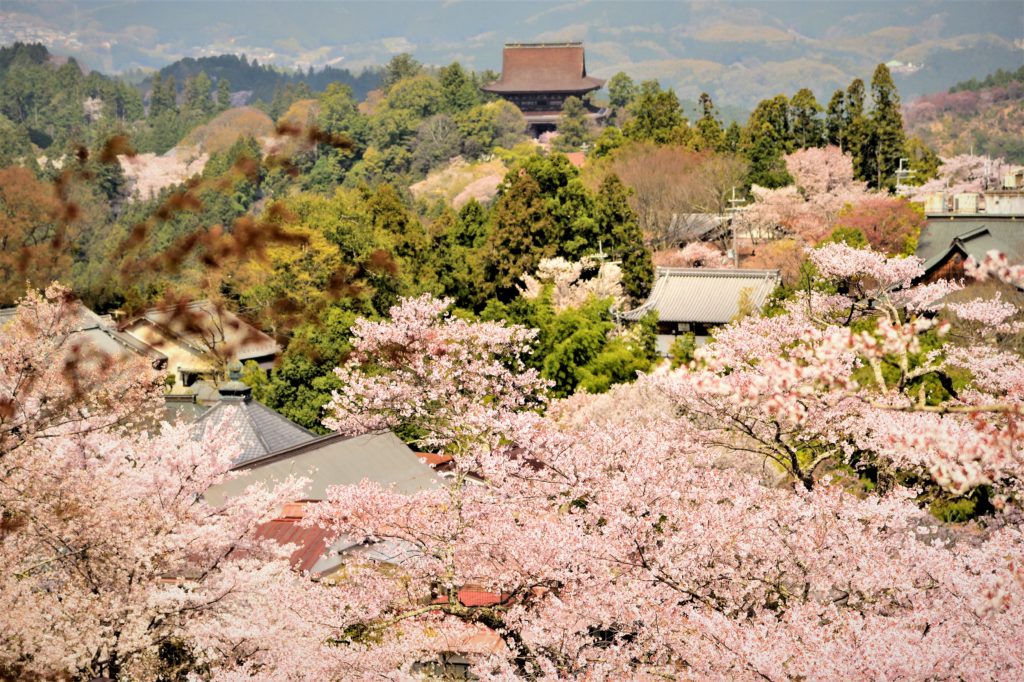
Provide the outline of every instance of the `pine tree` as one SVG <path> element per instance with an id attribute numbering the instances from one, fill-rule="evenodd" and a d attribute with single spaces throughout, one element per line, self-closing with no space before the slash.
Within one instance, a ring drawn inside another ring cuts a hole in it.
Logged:
<path id="1" fill-rule="evenodd" d="M 856 177 L 863 181 L 868 180 L 870 174 L 868 170 L 865 155 L 866 148 L 869 142 L 870 132 L 870 122 L 865 113 L 865 93 L 864 84 L 861 79 L 854 79 L 848 87 L 844 98 L 844 121 L 845 139 L 847 146 L 845 150 L 851 154 Z"/>
<path id="2" fill-rule="evenodd" d="M 842 89 L 837 89 L 833 94 L 827 108 L 825 122 L 825 137 L 828 144 L 837 146 L 846 151 L 845 93 Z"/>
<path id="3" fill-rule="evenodd" d="M 598 191 L 595 203 L 594 216 L 598 233 L 607 239 L 607 250 L 620 258 L 623 277 L 622 282 L 624 290 L 635 304 L 647 299 L 655 276 L 650 252 L 645 245 L 636 215 L 628 203 L 629 190 L 613 172 L 604 178 Z"/>
<path id="4" fill-rule="evenodd" d="M 587 110 L 582 101 L 576 97 L 568 97 L 564 102 L 562 111 L 557 124 L 558 137 L 556 138 L 554 146 L 556 150 L 565 152 L 579 150 L 591 137 L 586 116 Z"/>
<path id="5" fill-rule="evenodd" d="M 539 184 L 529 173 L 520 171 L 502 194 L 493 211 L 493 225 L 489 239 L 486 269 L 488 281 L 496 287 L 498 297 L 508 301 L 518 294 L 516 285 L 520 277 L 535 270 L 540 260 L 554 255 L 556 244 L 556 227 L 551 218 Z"/>
<path id="6" fill-rule="evenodd" d="M 871 185 L 878 188 L 892 185 L 901 158 L 905 152 L 906 142 L 900 106 L 900 99 L 889 69 L 883 64 L 879 64 L 874 72 L 871 84 L 873 107 L 870 118 L 869 152 L 865 153 L 866 168 L 871 170 L 868 180 Z"/>
<path id="7" fill-rule="evenodd" d="M 702 113 L 701 117 L 696 124 L 698 149 L 705 150 L 724 151 L 725 133 L 711 98 L 707 93 L 701 93 L 699 101 Z"/>
<path id="8" fill-rule="evenodd" d="M 801 149 L 822 146 L 824 139 L 823 123 L 820 117 L 822 108 L 814 96 L 813 92 L 807 88 L 801 88 L 790 101 L 789 119 L 795 147 Z"/>
<path id="9" fill-rule="evenodd" d="M 645 81 L 641 86 L 641 93 L 633 107 L 633 116 L 622 128 L 624 135 L 629 139 L 655 142 L 659 144 L 688 144 L 691 140 L 692 134 L 682 113 L 679 101 L 673 90 L 662 91 L 656 81 Z"/>
<path id="10" fill-rule="evenodd" d="M 217 107 L 220 112 L 229 109 L 231 104 L 230 94 L 231 96 L 230 83 L 227 79 L 222 77 L 217 81 Z"/>

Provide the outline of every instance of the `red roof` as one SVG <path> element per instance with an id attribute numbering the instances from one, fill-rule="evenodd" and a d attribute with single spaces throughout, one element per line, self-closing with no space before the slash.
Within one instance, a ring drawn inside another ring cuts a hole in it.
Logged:
<path id="1" fill-rule="evenodd" d="M 506 604 L 511 600 L 511 595 L 507 594 L 501 594 L 489 591 L 476 587 L 468 586 L 458 589 L 458 597 L 459 601 L 463 606 L 470 607 L 482 607 L 493 606 L 501 604 Z M 432 603 L 437 604 L 445 604 L 448 600 L 447 596 L 439 596 L 434 599 Z"/>
<path id="2" fill-rule="evenodd" d="M 417 452 L 416 456 L 425 463 L 430 466 L 435 468 L 453 461 L 453 456 L 426 452 Z"/>
<path id="3" fill-rule="evenodd" d="M 281 517 L 260 525 L 255 534 L 259 539 L 272 539 L 281 544 L 293 544 L 298 547 L 291 555 L 290 560 L 294 568 L 301 571 L 311 571 L 326 551 L 328 546 L 329 531 L 318 526 L 306 527 L 298 525 L 302 519 L 304 502 L 285 504 Z"/>
<path id="4" fill-rule="evenodd" d="M 582 168 L 585 163 L 585 156 L 583 152 L 566 152 L 565 155 L 573 166 L 577 168 Z"/>
<path id="5" fill-rule="evenodd" d="M 586 72 L 584 51 L 581 43 L 534 43 L 530 44 L 508 44 L 504 47 L 502 74 L 498 80 L 483 87 L 484 91 L 498 93 L 560 92 L 583 93 L 600 88 L 604 84 L 604 80 L 587 76 Z"/>

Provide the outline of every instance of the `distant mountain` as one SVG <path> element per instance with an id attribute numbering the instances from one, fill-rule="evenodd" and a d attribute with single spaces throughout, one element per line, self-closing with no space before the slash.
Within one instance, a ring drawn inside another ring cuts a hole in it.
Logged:
<path id="1" fill-rule="evenodd" d="M 932 94 L 910 101 L 904 108 L 905 127 L 910 134 L 918 136 L 944 157 L 968 153 L 1006 158 L 1011 164 L 1024 164 L 1024 66 L 1016 72 L 998 72 L 980 81 L 976 79 L 957 84 L 951 91 Z"/>
<path id="2" fill-rule="evenodd" d="M 157 68 L 182 58 L 244 53 L 259 63 L 306 70 L 312 65 L 344 67 L 355 73 L 363 67 L 382 64 L 395 54 L 408 51 L 424 63 L 440 65 L 456 60 L 474 69 L 500 69 L 501 47 L 504 41 L 584 40 L 590 73 L 605 78 L 623 69 L 637 79 L 656 78 L 690 101 L 706 90 L 720 106 L 728 104 L 750 109 L 763 98 L 809 86 L 822 101 L 855 77 L 868 78 L 877 62 L 896 62 L 895 80 L 905 101 L 998 68 L 1017 69 L 1024 61 L 1024 4 L 1016 0 L 942 0 L 827 2 L 784 0 L 703 1 L 535 2 L 444 0 L 373 2 L 266 2 L 134 0 L 100 3 L 71 0 L 5 0 L 0 15 L 0 41 L 43 40 L 59 53 L 76 55 L 86 65 L 108 72 L 142 67 Z"/>

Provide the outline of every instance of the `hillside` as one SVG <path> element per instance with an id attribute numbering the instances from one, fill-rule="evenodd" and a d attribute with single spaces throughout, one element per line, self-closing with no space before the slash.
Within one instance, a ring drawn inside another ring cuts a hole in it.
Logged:
<path id="1" fill-rule="evenodd" d="M 1021 64 L 1022 3 L 1002 0 L 890 2 L 868 1 L 855 3 L 774 1 L 720 2 L 584 2 L 545 7 L 542 3 L 409 1 L 388 3 L 384 12 L 377 3 L 322 3 L 315 12 L 294 11 L 292 3 L 249 3 L 241 13 L 237 3 L 196 3 L 184 14 L 172 3 L 127 1 L 114 3 L 32 2 L 28 0 L 6 0 L 9 31 L 0 26 L 0 40 L 15 40 L 20 35 L 47 35 L 60 52 L 79 56 L 84 63 L 107 72 L 159 67 L 184 57 L 205 58 L 222 53 L 247 54 L 249 61 L 290 70 L 299 69 L 314 91 L 323 85 L 309 81 L 309 66 L 357 70 L 384 64 L 396 53 L 409 52 L 424 64 L 441 65 L 456 60 L 473 70 L 500 69 L 502 42 L 583 40 L 587 46 L 587 71 L 603 79 L 623 70 L 638 79 L 654 78 L 676 89 L 682 99 L 694 99 L 707 91 L 721 107 L 728 104 L 750 109 L 761 99 L 808 86 L 822 101 L 856 77 L 868 79 L 876 63 L 898 61 L 909 66 L 893 75 L 905 99 L 949 88 L 958 80 Z M 234 89 L 252 89 L 228 74 Z M 259 96 L 269 98 L 273 84 Z M 352 85 L 358 96 L 362 84 Z"/>
<path id="2" fill-rule="evenodd" d="M 942 156 L 970 153 L 1003 157 L 1010 163 L 1024 163 L 1024 82 L 1014 81 L 1004 85 L 932 94 L 909 102 L 904 108 L 905 126 L 909 134 L 918 136 Z"/>
<path id="3" fill-rule="evenodd" d="M 327 66 L 318 70 L 309 69 L 305 71 L 290 70 L 285 71 L 267 64 L 261 64 L 255 58 L 250 62 L 245 55 L 225 54 L 215 56 L 195 58 L 189 57 L 174 62 L 160 69 L 161 77 L 173 76 L 180 90 L 186 80 L 203 72 L 215 82 L 223 78 L 230 82 L 232 92 L 245 91 L 251 93 L 249 101 L 258 101 L 270 102 L 278 91 L 288 86 L 303 82 L 313 91 L 324 91 L 329 83 L 340 82 L 350 86 L 358 100 L 362 99 L 369 91 L 379 87 L 381 80 L 380 69 L 364 69 L 357 74 L 347 69 Z M 147 79 L 141 86 L 144 91 L 150 88 L 151 79 Z"/>

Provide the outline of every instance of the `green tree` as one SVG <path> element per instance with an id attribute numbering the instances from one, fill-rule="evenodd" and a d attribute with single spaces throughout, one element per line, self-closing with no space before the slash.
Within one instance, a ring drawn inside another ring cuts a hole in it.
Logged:
<path id="1" fill-rule="evenodd" d="M 826 111 L 824 131 L 827 144 L 838 146 L 842 151 L 847 151 L 846 130 L 846 112 L 845 108 L 846 100 L 843 89 L 837 89 L 830 100 Z"/>
<path id="2" fill-rule="evenodd" d="M 389 89 L 386 101 L 389 108 L 406 110 L 411 112 L 417 118 L 426 118 L 437 113 L 443 108 L 444 100 L 442 91 L 438 87 L 438 82 L 433 78 L 423 74 L 403 79 L 393 84 Z"/>
<path id="3" fill-rule="evenodd" d="M 628 201 L 630 191 L 621 181 L 618 176 L 613 173 L 606 176 L 599 187 L 595 202 L 595 221 L 598 234 L 607 240 L 608 250 L 619 257 L 622 265 L 624 290 L 634 303 L 646 300 L 655 275 L 651 255 L 644 242 L 637 218 Z"/>
<path id="4" fill-rule="evenodd" d="M 591 136 L 586 115 L 587 110 L 580 98 L 568 97 L 564 102 L 562 111 L 558 120 L 557 129 L 559 134 L 555 142 L 554 146 L 557 151 L 574 151 L 579 149 L 590 140 Z"/>
<path id="5" fill-rule="evenodd" d="M 792 181 L 785 167 L 784 158 L 786 147 L 784 142 L 777 133 L 771 123 L 763 121 L 760 130 L 756 132 L 748 127 L 745 132 L 744 147 L 743 151 L 750 164 L 748 175 L 748 182 L 765 187 L 772 188 L 783 187 Z"/>
<path id="6" fill-rule="evenodd" d="M 538 182 L 530 173 L 524 171 L 511 173 L 511 181 L 504 189 L 493 211 L 493 224 L 490 234 L 486 266 L 488 281 L 492 283 L 499 298 L 509 300 L 517 294 L 516 285 L 522 275 L 534 271 L 540 260 L 555 255 L 557 232 Z"/>
<path id="7" fill-rule="evenodd" d="M 624 136 L 632 140 L 649 141 L 659 144 L 688 144 L 691 140 L 692 134 L 682 113 L 679 101 L 673 90 L 661 91 L 656 82 L 648 81 L 642 84 L 640 95 L 633 107 L 633 115 L 622 128 Z"/>
<path id="8" fill-rule="evenodd" d="M 443 110 L 449 113 L 455 113 L 467 110 L 480 103 L 481 99 L 480 91 L 476 82 L 468 75 L 457 61 L 438 70 L 438 77 L 441 87 L 441 96 Z"/>
<path id="9" fill-rule="evenodd" d="M 4 115 L 0 114 L 0 168 L 10 166 L 22 160 L 31 156 L 31 147 L 28 132 L 24 127 L 13 122 Z"/>
<path id="10" fill-rule="evenodd" d="M 799 149 L 822 146 L 824 142 L 824 127 L 820 116 L 822 108 L 809 88 L 801 88 L 789 102 L 789 119 L 794 145 Z"/>
<path id="11" fill-rule="evenodd" d="M 620 71 L 611 77 L 607 84 L 610 106 L 614 109 L 619 110 L 627 108 L 636 98 L 639 92 L 638 88 L 631 77 L 625 73 Z"/>
<path id="12" fill-rule="evenodd" d="M 701 93 L 699 102 L 702 113 L 700 119 L 696 122 L 697 146 L 699 150 L 723 151 L 725 142 L 725 133 L 711 98 L 707 93 Z"/>
<path id="13" fill-rule="evenodd" d="M 864 154 L 866 175 L 870 185 L 879 188 L 893 185 L 900 158 L 905 153 L 906 141 L 900 107 L 900 99 L 889 69 L 883 64 L 879 64 L 874 72 L 871 84 L 873 107 L 870 117 L 869 149 Z"/>
<path id="14" fill-rule="evenodd" d="M 865 181 L 869 179 L 870 171 L 867 166 L 867 160 L 870 131 L 870 122 L 866 115 L 864 82 L 860 79 L 854 79 L 847 88 L 844 103 L 845 139 L 847 146 L 845 150 L 851 154 L 855 173 L 858 179 Z"/>
<path id="15" fill-rule="evenodd" d="M 187 112 L 202 117 L 212 115 L 214 108 L 210 96 L 212 88 L 212 82 L 205 72 L 201 71 L 198 75 L 186 81 L 184 97 L 185 97 L 184 105 Z"/>
<path id="16" fill-rule="evenodd" d="M 393 57 L 385 67 L 383 77 L 383 88 L 386 94 L 399 81 L 419 75 L 422 70 L 422 65 L 408 53 L 401 53 Z"/>
<path id="17" fill-rule="evenodd" d="M 220 78 L 217 82 L 217 107 L 219 111 L 227 110 L 231 104 L 230 94 L 231 96 L 230 83 L 226 78 Z"/>

